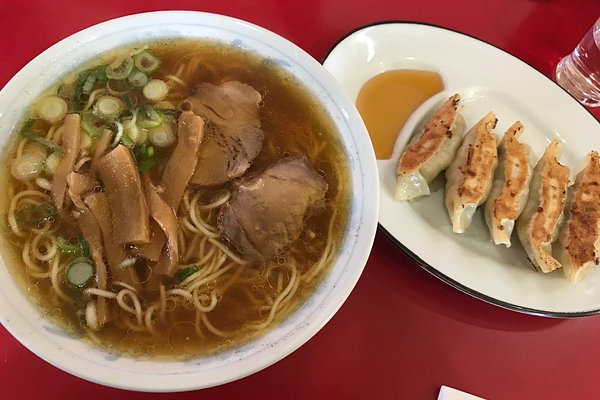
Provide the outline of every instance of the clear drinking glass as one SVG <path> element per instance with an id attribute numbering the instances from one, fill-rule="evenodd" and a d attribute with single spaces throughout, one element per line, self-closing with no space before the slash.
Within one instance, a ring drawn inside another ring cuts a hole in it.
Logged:
<path id="1" fill-rule="evenodd" d="M 556 68 L 556 81 L 560 85 L 584 105 L 592 107 L 596 107 L 600 106 L 600 17 L 592 27 L 581 40 L 572 53 L 562 58 Z"/>

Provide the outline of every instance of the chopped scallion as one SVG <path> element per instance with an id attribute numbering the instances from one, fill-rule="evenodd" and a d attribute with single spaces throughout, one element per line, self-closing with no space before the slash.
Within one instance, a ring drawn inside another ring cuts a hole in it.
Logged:
<path id="1" fill-rule="evenodd" d="M 56 152 L 60 154 L 64 154 L 64 150 L 60 147 L 40 136 L 33 130 L 33 126 L 35 122 L 35 119 L 29 119 L 25 124 L 21 130 L 20 133 L 22 136 L 44 147 L 53 152 Z"/>
<path id="2" fill-rule="evenodd" d="M 134 62 L 135 66 L 138 70 L 149 74 L 157 70 L 160 66 L 160 60 L 153 55 L 147 51 L 143 51 L 135 55 Z"/>
<path id="3" fill-rule="evenodd" d="M 82 250 L 82 255 L 85 257 L 89 257 L 91 256 L 89 244 L 84 238 L 79 238 L 79 245 Z"/>
<path id="4" fill-rule="evenodd" d="M 148 77 L 145 72 L 139 71 L 135 71 L 135 70 L 127 77 L 128 81 L 132 86 L 140 88 L 140 87 L 144 87 L 148 81 Z"/>
<path id="5" fill-rule="evenodd" d="M 48 203 L 43 203 L 35 206 L 29 205 L 22 208 L 14 215 L 18 224 L 22 225 L 26 225 L 32 227 L 37 227 L 41 223 L 48 221 L 54 221 L 57 214 L 56 208 L 52 205 Z"/>
<path id="6" fill-rule="evenodd" d="M 132 110 L 134 108 L 130 98 L 128 95 L 125 95 L 123 98 L 127 107 L 128 110 Z"/>
<path id="7" fill-rule="evenodd" d="M 141 106 L 138 110 L 137 118 L 136 122 L 139 127 L 147 129 L 152 128 L 158 127 L 162 125 L 164 119 L 161 113 L 157 112 L 152 106 L 146 104 L 146 105 Z"/>
<path id="8" fill-rule="evenodd" d="M 107 78 L 112 79 L 119 80 L 127 78 L 133 69 L 134 63 L 132 58 L 128 55 L 117 57 L 110 65 L 106 66 L 105 70 Z"/>
<path id="9" fill-rule="evenodd" d="M 19 181 L 26 182 L 38 179 L 44 168 L 44 163 L 46 156 L 46 151 L 38 147 L 38 150 L 32 149 L 30 151 L 24 152 L 11 163 L 10 168 L 11 175 Z"/>
<path id="10" fill-rule="evenodd" d="M 149 141 L 154 145 L 160 148 L 165 148 L 171 146 L 175 142 L 176 138 L 174 129 L 174 125 L 171 120 L 165 122 L 160 126 L 155 128 L 149 129 Z"/>
<path id="11" fill-rule="evenodd" d="M 144 142 L 135 152 L 135 157 L 138 167 L 139 172 L 146 172 L 150 170 L 158 161 L 154 156 L 154 150 L 153 146 L 147 146 Z"/>
<path id="12" fill-rule="evenodd" d="M 135 156 L 136 160 L 140 160 L 144 159 L 148 157 L 147 145 L 145 144 L 140 145 L 138 148 L 135 152 Z"/>
<path id="13" fill-rule="evenodd" d="M 177 113 L 177 110 L 170 108 L 162 108 L 157 106 L 160 104 L 162 106 L 164 102 L 165 101 L 158 103 L 154 106 L 158 113 L 159 112 L 166 116 L 174 117 Z"/>
<path id="14" fill-rule="evenodd" d="M 74 111 L 77 112 L 81 111 L 82 107 L 81 100 L 81 96 L 83 93 L 83 89 L 89 75 L 90 75 L 90 71 L 85 70 L 81 72 L 78 76 L 74 91 L 71 97 L 72 106 Z"/>
<path id="15" fill-rule="evenodd" d="M 81 92 L 84 94 L 89 95 L 91 92 L 93 88 L 96 81 L 97 77 L 95 73 L 89 73 L 82 87 L 82 88 Z"/>
<path id="16" fill-rule="evenodd" d="M 41 102 L 38 107 L 38 112 L 40 117 L 46 121 L 52 124 L 62 120 L 65 116 L 68 110 L 68 106 L 65 100 L 57 96 L 52 95 L 45 98 Z"/>
<path id="17" fill-rule="evenodd" d="M 131 149 L 133 149 L 135 145 L 135 141 L 129 137 L 126 133 L 123 133 L 121 137 L 121 138 L 120 142 L 127 147 Z"/>
<path id="18" fill-rule="evenodd" d="M 69 255 L 75 255 L 80 256 L 82 252 L 80 247 L 76 245 L 69 244 L 63 237 L 59 237 L 56 242 L 57 248 L 61 253 Z"/>
<path id="19" fill-rule="evenodd" d="M 107 83 L 106 87 L 110 94 L 118 96 L 122 96 L 128 93 L 131 89 L 131 88 L 128 83 L 127 80 L 123 79 L 124 80 L 118 80 L 110 79 Z"/>
<path id="20" fill-rule="evenodd" d="M 195 273 L 199 270 L 197 266 L 195 265 L 191 265 L 177 271 L 177 273 L 176 277 L 179 283 L 183 281 Z"/>
<path id="21" fill-rule="evenodd" d="M 135 118 L 133 119 L 128 119 L 123 121 L 124 134 L 125 134 L 137 145 L 143 144 L 147 139 L 147 131 L 138 127 L 135 122 Z"/>
<path id="22" fill-rule="evenodd" d="M 94 268 L 90 262 L 86 261 L 77 261 L 72 264 L 69 267 L 66 274 L 68 282 L 73 285 L 79 287 L 84 287 L 90 280 L 94 274 Z"/>
<path id="23" fill-rule="evenodd" d="M 97 83 L 101 85 L 105 85 L 107 83 L 106 66 L 107 65 L 100 65 L 95 69 Z"/>
<path id="24" fill-rule="evenodd" d="M 154 158 L 149 158 L 140 162 L 138 166 L 138 170 L 141 172 L 148 172 L 157 162 L 158 161 Z"/>
<path id="25" fill-rule="evenodd" d="M 45 161 L 44 166 L 47 174 L 52 175 L 54 175 L 54 173 L 60 161 L 60 157 L 61 157 L 57 152 L 53 152 L 48 155 L 48 156 Z"/>
<path id="26" fill-rule="evenodd" d="M 77 238 L 77 242 L 73 243 L 68 241 L 62 237 L 58 237 L 57 242 L 57 248 L 61 253 L 73 256 L 79 256 L 90 257 L 89 245 L 86 240 L 81 237 Z"/>
<path id="27" fill-rule="evenodd" d="M 87 112 L 82 114 L 81 122 L 81 126 L 86 133 L 90 138 L 96 138 L 100 137 L 102 131 L 106 126 L 101 119 L 96 116 L 90 112 Z"/>
<path id="28" fill-rule="evenodd" d="M 117 118 L 124 110 L 125 106 L 122 100 L 116 97 L 107 95 L 102 97 L 95 103 L 94 108 L 94 113 L 99 117 L 106 120 L 113 120 Z"/>
<path id="29" fill-rule="evenodd" d="M 166 96 L 168 92 L 168 88 L 167 84 L 163 81 L 159 79 L 152 79 L 143 87 L 142 92 L 145 97 L 153 102 L 157 102 L 163 100 Z"/>

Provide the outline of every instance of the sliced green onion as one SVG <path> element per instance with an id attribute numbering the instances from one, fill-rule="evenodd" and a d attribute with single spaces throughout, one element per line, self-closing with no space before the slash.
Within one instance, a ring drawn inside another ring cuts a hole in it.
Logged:
<path id="1" fill-rule="evenodd" d="M 74 90 L 71 96 L 71 100 L 74 112 L 78 112 L 82 109 L 81 98 L 82 95 L 88 95 L 93 91 L 95 84 L 104 85 L 107 83 L 106 66 L 101 65 L 92 70 L 86 70 L 79 73 Z"/>
<path id="2" fill-rule="evenodd" d="M 169 147 L 175 142 L 176 138 L 173 124 L 170 122 L 165 122 L 164 124 L 156 128 L 149 129 L 148 135 L 149 141 L 154 145 L 161 148 Z"/>
<path id="3" fill-rule="evenodd" d="M 138 70 L 149 74 L 157 70 L 160 66 L 160 60 L 147 51 L 143 51 L 137 54 L 136 53 L 134 60 L 135 66 Z"/>
<path id="4" fill-rule="evenodd" d="M 157 159 L 153 158 L 149 158 L 139 163 L 138 168 L 139 172 L 148 172 L 158 161 Z"/>
<path id="5" fill-rule="evenodd" d="M 121 80 L 111 80 L 113 79 L 107 81 L 106 87 L 109 93 L 116 96 L 123 96 L 128 93 L 131 89 L 131 88 L 125 79 Z"/>
<path id="6" fill-rule="evenodd" d="M 62 147 L 56 145 L 41 137 L 32 131 L 21 131 L 20 134 L 28 139 L 33 141 L 53 152 L 61 154 L 65 153 Z"/>
<path id="7" fill-rule="evenodd" d="M 127 95 L 126 94 L 123 98 L 127 107 L 128 110 L 132 110 L 134 108 L 131 100 L 129 96 Z"/>
<path id="8" fill-rule="evenodd" d="M 97 138 L 101 135 L 100 134 L 99 130 L 92 124 L 88 122 L 84 121 L 82 121 L 82 127 L 88 136 L 92 138 Z"/>
<path id="9" fill-rule="evenodd" d="M 26 225 L 32 227 L 37 227 L 41 223 L 48 221 L 54 221 L 57 214 L 56 208 L 52 205 L 48 203 L 43 203 L 35 206 L 29 205 L 21 209 L 15 214 L 15 218 L 18 224 Z"/>
<path id="10" fill-rule="evenodd" d="M 166 96 L 168 92 L 168 88 L 167 84 L 163 81 L 158 79 L 152 79 L 143 87 L 142 92 L 145 97 L 150 100 L 157 102 L 163 100 Z"/>
<path id="11" fill-rule="evenodd" d="M 165 113 L 171 113 L 175 114 L 177 110 L 176 111 L 176 106 L 171 102 L 167 100 L 163 100 L 154 104 L 154 108 L 158 110 L 160 110 Z"/>
<path id="12" fill-rule="evenodd" d="M 106 66 L 107 65 L 101 65 L 97 67 L 95 71 L 97 83 L 101 85 L 105 85 L 107 83 Z"/>
<path id="13" fill-rule="evenodd" d="M 65 100 L 57 96 L 52 95 L 52 96 L 45 97 L 39 106 L 38 111 L 40 117 L 46 121 L 52 124 L 62 120 L 65 116 L 68 110 L 68 106 Z"/>
<path id="14" fill-rule="evenodd" d="M 79 112 L 82 108 L 81 101 L 81 96 L 83 93 L 83 88 L 86 82 L 89 75 L 90 75 L 90 71 L 85 70 L 81 72 L 78 76 L 77 81 L 75 88 L 71 97 L 72 107 L 75 112 Z"/>
<path id="15" fill-rule="evenodd" d="M 115 137 L 114 138 L 112 143 L 110 144 L 114 147 L 116 147 L 119 143 L 120 142 L 124 132 L 123 127 L 123 126 L 120 122 L 116 121 L 113 124 L 116 129 Z"/>
<path id="16" fill-rule="evenodd" d="M 144 142 L 135 152 L 135 156 L 136 162 L 138 166 L 138 170 L 141 172 L 146 172 L 150 170 L 158 161 L 154 156 L 154 150 L 153 146 L 147 146 Z"/>
<path id="17" fill-rule="evenodd" d="M 152 128 L 158 127 L 162 125 L 164 119 L 161 113 L 157 112 L 152 106 L 148 105 L 143 105 L 138 109 L 136 122 L 139 127 L 147 129 Z"/>
<path id="18" fill-rule="evenodd" d="M 134 63 L 132 58 L 127 55 L 122 55 L 124 56 L 117 57 L 110 65 L 106 66 L 105 70 L 107 78 L 112 79 L 119 80 L 127 78 L 133 69 Z"/>
<path id="19" fill-rule="evenodd" d="M 180 282 L 181 282 L 188 278 L 199 270 L 197 266 L 195 265 L 191 265 L 177 271 L 176 279 Z"/>
<path id="20" fill-rule="evenodd" d="M 82 255 L 85 257 L 90 257 L 91 254 L 90 251 L 89 243 L 83 238 L 79 238 L 79 245 L 82 251 Z"/>
<path id="21" fill-rule="evenodd" d="M 58 88 L 56 92 L 56 95 L 62 98 L 66 98 L 66 99 L 70 98 L 71 94 L 73 93 L 73 89 L 71 85 L 63 84 L 61 84 Z"/>
<path id="22" fill-rule="evenodd" d="M 149 45 L 145 44 L 140 47 L 135 47 L 131 49 L 128 54 L 133 57 L 138 54 L 148 49 Z"/>
<path id="23" fill-rule="evenodd" d="M 29 181 L 38 177 L 44 169 L 44 164 L 46 156 L 45 149 L 40 152 L 24 152 L 12 162 L 10 170 L 13 177 L 20 181 Z"/>
<path id="24" fill-rule="evenodd" d="M 82 237 L 76 238 L 76 243 L 70 242 L 66 239 L 62 237 L 57 237 L 57 248 L 61 253 L 73 256 L 82 256 L 86 258 L 90 258 L 90 253 L 89 246 L 88 242 Z"/>
<path id="25" fill-rule="evenodd" d="M 128 81 L 132 86 L 137 87 L 142 87 L 148 83 L 148 77 L 145 72 L 139 71 L 135 71 L 135 70 L 127 77 Z"/>
<path id="26" fill-rule="evenodd" d="M 94 274 L 94 268 L 90 262 L 84 261 L 77 261 L 70 265 L 67 271 L 66 277 L 69 283 L 75 286 L 80 287 L 84 287 L 90 280 Z"/>
<path id="27" fill-rule="evenodd" d="M 95 103 L 94 108 L 94 114 L 103 119 L 108 120 L 113 120 L 117 118 L 124 110 L 125 106 L 122 100 L 116 97 L 107 95 L 102 97 Z"/>
<path id="28" fill-rule="evenodd" d="M 28 119 L 21 129 L 21 132 L 28 131 L 33 131 L 33 127 L 36 121 L 35 119 Z"/>
<path id="29" fill-rule="evenodd" d="M 57 152 L 53 152 L 46 158 L 44 166 L 46 173 L 50 175 L 54 175 L 54 173 L 60 161 L 61 156 Z"/>
<path id="30" fill-rule="evenodd" d="M 82 93 L 88 95 L 90 94 L 93 88 L 97 78 L 95 73 L 89 73 L 82 87 Z"/>
<path id="31" fill-rule="evenodd" d="M 146 144 L 142 144 L 142 145 L 138 147 L 134 154 L 136 159 L 136 160 L 140 160 L 148 158 L 148 147 Z"/>
<path id="32" fill-rule="evenodd" d="M 106 127 L 106 124 L 98 117 L 90 112 L 82 113 L 81 124 L 82 128 L 90 138 L 99 138 L 103 129 Z"/>
<path id="33" fill-rule="evenodd" d="M 136 124 L 134 119 L 129 119 L 123 122 L 124 134 L 128 136 L 136 145 L 140 145 L 146 142 L 147 138 L 147 131 L 138 127 Z"/>
<path id="34" fill-rule="evenodd" d="M 61 253 L 69 255 L 75 255 L 80 256 L 82 253 L 82 248 L 77 245 L 73 245 L 68 243 L 66 239 L 62 237 L 58 237 L 56 242 L 57 248 Z"/>
<path id="35" fill-rule="evenodd" d="M 60 147 L 40 136 L 33 130 L 33 126 L 36 120 L 30 118 L 24 125 L 20 132 L 22 136 L 44 147 L 53 152 L 56 152 L 63 155 L 64 150 Z"/>
<path id="36" fill-rule="evenodd" d="M 121 137 L 120 142 L 127 147 L 131 149 L 133 149 L 135 145 L 135 141 L 129 137 L 126 133 L 123 133 Z"/>

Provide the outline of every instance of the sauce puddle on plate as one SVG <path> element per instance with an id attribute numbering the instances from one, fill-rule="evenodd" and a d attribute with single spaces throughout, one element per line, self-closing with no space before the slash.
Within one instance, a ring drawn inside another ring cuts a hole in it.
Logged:
<path id="1" fill-rule="evenodd" d="M 375 152 L 377 159 L 387 159 L 391 157 L 398 133 L 412 113 L 427 99 L 443 90 L 444 86 L 441 76 L 437 72 L 417 70 L 390 70 L 374 76 L 363 85 L 356 100 L 356 106 L 368 130 Z"/>

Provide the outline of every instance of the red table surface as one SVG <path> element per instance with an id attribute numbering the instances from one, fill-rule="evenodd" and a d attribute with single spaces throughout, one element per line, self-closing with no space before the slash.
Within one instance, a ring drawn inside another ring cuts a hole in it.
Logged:
<path id="1" fill-rule="evenodd" d="M 600 316 L 569 320 L 550 319 L 520 314 L 495 307 L 457 291 L 425 272 L 378 233 L 366 268 L 354 291 L 337 314 L 315 337 L 287 358 L 264 370 L 239 381 L 200 391 L 168 395 L 175 399 L 284 398 L 288 399 L 335 398 L 384 398 L 435 399 L 442 383 L 491 399 L 573 399 L 600 397 Z M 88 26 L 116 17 L 139 12 L 168 9 L 185 9 L 219 13 L 250 21 L 284 36 L 320 60 L 338 39 L 359 26 L 385 20 L 404 20 L 431 23 L 463 32 L 482 39 L 513 54 L 548 76 L 559 58 L 570 51 L 579 39 L 600 15 L 600 2 L 596 0 L 420 0 L 416 1 L 394 0 L 374 1 L 352 0 L 254 1 L 157 1 L 135 2 L 105 0 L 101 2 L 53 0 L 24 2 L 3 0 L 0 5 L 0 87 L 33 57 L 57 41 Z M 0 325 L 0 399 L 62 399 L 69 398 L 104 399 L 147 399 L 165 395 L 134 393 L 100 386 L 69 375 L 39 359 L 21 345 Z M 589 110 L 600 119 L 600 109 Z"/>

